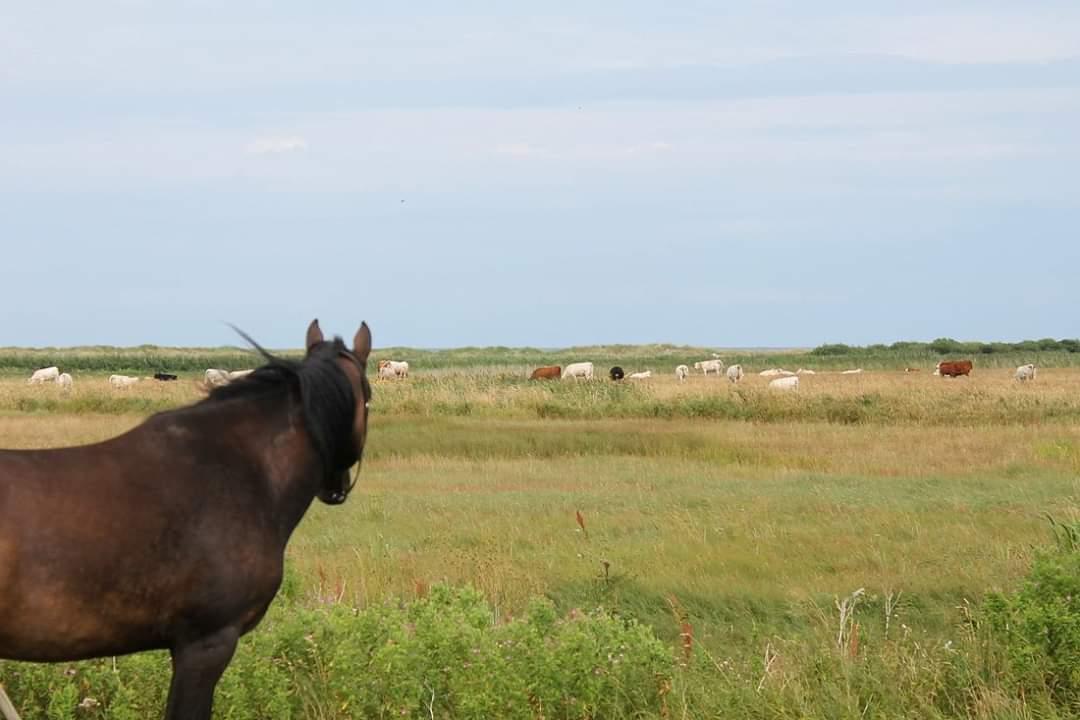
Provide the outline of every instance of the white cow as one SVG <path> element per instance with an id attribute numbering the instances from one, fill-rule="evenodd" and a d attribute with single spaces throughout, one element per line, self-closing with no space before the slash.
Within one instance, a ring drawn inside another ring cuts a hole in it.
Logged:
<path id="1" fill-rule="evenodd" d="M 594 373 L 594 364 L 591 362 L 575 362 L 567 365 L 564 369 L 562 375 L 562 379 L 574 378 L 576 381 L 579 377 L 588 380 L 592 380 Z"/>
<path id="2" fill-rule="evenodd" d="M 725 366 L 721 359 L 715 359 L 711 360 L 706 360 L 693 363 L 696 370 L 700 370 L 707 376 L 710 371 L 714 371 L 719 376 L 724 369 Z"/>
<path id="3" fill-rule="evenodd" d="M 640 372 L 632 373 L 626 377 L 632 380 L 642 380 L 651 378 L 652 374 L 651 371 L 642 371 Z"/>
<path id="4" fill-rule="evenodd" d="M 28 380 L 28 384 L 41 384 L 47 382 L 52 382 L 56 380 L 60 374 L 58 368 L 54 366 L 35 370 Z"/>
<path id="5" fill-rule="evenodd" d="M 114 375 L 109 376 L 108 383 L 114 388 L 127 388 L 137 383 L 141 378 L 122 375 Z"/>
<path id="6" fill-rule="evenodd" d="M 851 375 L 860 374 L 864 372 L 862 368 L 855 369 L 843 370 L 840 374 L 845 375 Z"/>
<path id="7" fill-rule="evenodd" d="M 682 365 L 678 365 L 675 370 L 675 374 L 679 381 L 681 382 L 685 381 L 689 373 L 689 368 L 684 364 Z"/>
<path id="8" fill-rule="evenodd" d="M 772 389 L 787 391 L 798 390 L 799 386 L 799 376 L 789 376 L 776 378 L 769 382 L 768 387 Z"/>
<path id="9" fill-rule="evenodd" d="M 799 368 L 795 374 L 798 375 L 814 375 L 817 373 L 811 369 Z"/>
<path id="10" fill-rule="evenodd" d="M 73 380 L 72 376 L 67 372 L 59 374 L 55 382 L 60 386 L 63 391 L 68 391 L 72 388 Z"/>
<path id="11" fill-rule="evenodd" d="M 223 370 L 210 368 L 206 370 L 204 376 L 204 381 L 207 386 L 216 387 L 227 385 L 230 381 L 228 372 Z"/>
<path id="12" fill-rule="evenodd" d="M 771 368 L 759 372 L 759 376 L 764 377 L 792 376 L 796 374 L 780 368 Z"/>
<path id="13" fill-rule="evenodd" d="M 384 379 L 390 379 L 399 378 L 406 379 L 408 376 L 409 365 L 407 361 L 380 360 L 378 363 L 378 377 Z"/>
<path id="14" fill-rule="evenodd" d="M 742 379 L 744 374 L 740 363 L 728 367 L 726 374 L 728 380 L 734 384 L 738 383 Z"/>
<path id="15" fill-rule="evenodd" d="M 251 369 L 246 369 L 248 370 L 230 371 L 226 373 L 227 379 L 230 382 L 240 379 L 255 371 Z"/>
<path id="16" fill-rule="evenodd" d="M 1015 373 L 1015 379 L 1020 382 L 1035 381 L 1037 372 L 1035 364 L 1028 364 L 1017 367 Z"/>

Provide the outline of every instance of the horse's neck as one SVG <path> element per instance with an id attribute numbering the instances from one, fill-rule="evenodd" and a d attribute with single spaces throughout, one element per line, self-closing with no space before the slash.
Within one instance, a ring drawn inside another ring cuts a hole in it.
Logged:
<path id="1" fill-rule="evenodd" d="M 253 479 L 271 507 L 271 513 L 282 534 L 282 539 L 286 541 L 315 498 L 321 479 L 321 467 L 304 426 L 299 408 L 290 401 L 271 398 L 253 398 L 228 401 L 202 408 L 204 414 L 186 416 L 185 421 L 200 434 L 209 433 L 236 455 L 237 461 L 247 464 L 252 470 Z"/>

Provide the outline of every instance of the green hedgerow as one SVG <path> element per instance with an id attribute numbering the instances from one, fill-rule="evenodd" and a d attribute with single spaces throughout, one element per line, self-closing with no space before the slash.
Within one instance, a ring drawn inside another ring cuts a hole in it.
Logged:
<path id="1" fill-rule="evenodd" d="M 287 601 L 276 605 L 260 628 L 243 640 L 216 693 L 215 717 L 230 720 L 264 720 L 428 717 L 463 718 L 628 718 L 659 714 L 675 666 L 669 650 L 646 626 L 599 611 L 558 615 L 550 601 L 534 600 L 524 615 L 503 623 L 495 623 L 493 609 L 476 589 L 435 586 L 426 597 L 407 604 L 389 603 L 359 610 L 342 605 L 309 608 Z M 132 719 L 160 715 L 169 683 L 168 661 L 164 652 L 64 665 L 0 664 L 0 674 L 24 716 L 63 720 L 94 718 Z"/>

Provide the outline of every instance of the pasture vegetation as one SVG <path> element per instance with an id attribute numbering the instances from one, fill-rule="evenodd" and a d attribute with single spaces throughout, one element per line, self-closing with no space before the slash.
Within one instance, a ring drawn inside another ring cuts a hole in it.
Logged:
<path id="1" fill-rule="evenodd" d="M 770 393 L 755 374 L 738 386 L 698 374 L 682 385 L 670 374 L 676 364 L 709 357 L 633 347 L 609 362 L 658 373 L 650 383 L 528 383 L 525 364 L 566 361 L 560 356 L 463 351 L 442 366 L 401 353 L 414 368 L 408 382 L 376 382 L 371 435 L 358 489 L 343 507 L 314 506 L 289 546 L 287 582 L 267 621 L 247 639 L 219 689 L 216 716 L 224 718 L 513 717 L 996 718 L 1071 717 L 1080 709 L 1080 558 L 1074 525 L 1080 518 L 1080 372 L 1045 356 L 992 353 L 1004 368 L 1029 360 L 1040 364 L 1039 380 L 1022 386 L 978 355 L 973 378 L 934 378 L 932 354 L 920 363 L 892 358 L 889 371 L 805 376 L 798 394 Z M 40 447 L 95 441 L 131 428 L 148 413 L 197 400 L 201 369 L 226 364 L 200 358 L 177 382 L 111 390 L 104 379 L 116 367 L 88 366 L 68 395 L 53 386 L 27 387 L 24 373 L 0 381 L 0 445 Z M 60 666 L 0 664 L 0 676 L 27 718 L 142 718 L 157 712 L 167 687 L 164 654 Z M 874 366 L 842 355 L 747 356 L 745 368 Z M 600 350 L 588 357 L 606 371 Z"/>
<path id="2" fill-rule="evenodd" d="M 813 349 L 763 349 L 755 350 L 699 347 L 666 344 L 581 346 L 559 349 L 492 347 L 469 347 L 449 349 L 385 348 L 373 353 L 374 360 L 386 358 L 408 359 L 413 366 L 428 370 L 483 369 L 524 374 L 534 366 L 570 363 L 587 358 L 604 370 L 613 365 L 668 372 L 677 365 L 710 358 L 712 353 L 719 353 L 727 364 L 739 363 L 759 369 L 776 366 L 830 370 L 857 367 L 880 370 L 910 367 L 932 368 L 938 360 L 955 356 L 973 357 L 978 368 L 1009 368 L 1032 361 L 1041 367 L 1080 367 L 1080 340 L 1029 340 L 1016 343 L 963 342 L 944 338 L 929 343 L 899 342 L 889 345 L 851 346 L 843 344 L 826 344 Z M 101 346 L 62 348 L 0 348 L 0 374 L 27 374 L 35 368 L 56 365 L 68 372 L 151 374 L 156 371 L 200 373 L 211 367 L 233 370 L 246 368 L 259 361 L 257 354 L 247 348 L 231 347 L 207 348 L 176 348 L 145 345 L 132 348 Z M 280 355 L 299 356 L 299 350 L 283 350 Z"/>

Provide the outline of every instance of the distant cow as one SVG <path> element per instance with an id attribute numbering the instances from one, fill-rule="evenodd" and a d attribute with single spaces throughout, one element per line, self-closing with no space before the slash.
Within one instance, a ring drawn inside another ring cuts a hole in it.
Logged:
<path id="1" fill-rule="evenodd" d="M 642 380 L 651 378 L 652 374 L 651 371 L 643 371 L 641 372 L 636 372 L 629 375 L 627 379 L 636 380 Z"/>
<path id="2" fill-rule="evenodd" d="M 906 373 L 922 372 L 920 368 L 919 368 L 906 367 L 904 371 Z"/>
<path id="3" fill-rule="evenodd" d="M 728 380 L 734 384 L 738 383 L 742 379 L 744 374 L 741 364 L 734 364 L 727 369 L 726 374 Z"/>
<path id="4" fill-rule="evenodd" d="M 165 382 L 168 381 L 176 381 L 179 377 L 175 374 L 161 372 L 157 372 L 152 376 L 156 380 Z"/>
<path id="5" fill-rule="evenodd" d="M 393 377 L 403 379 L 407 379 L 409 370 L 409 363 L 405 361 L 384 360 L 379 362 L 378 366 L 380 371 L 379 377 L 384 377 L 382 370 L 389 367 L 393 372 Z"/>
<path id="6" fill-rule="evenodd" d="M 840 374 L 845 375 L 849 375 L 860 374 L 864 372 L 862 368 L 855 369 L 843 370 Z"/>
<path id="7" fill-rule="evenodd" d="M 1020 382 L 1033 381 L 1036 379 L 1036 366 L 1033 364 L 1025 364 L 1027 365 L 1022 365 L 1016 368 L 1015 375 L 1015 379 Z"/>
<path id="8" fill-rule="evenodd" d="M 114 388 L 126 388 L 130 387 L 138 382 L 140 378 L 122 375 L 114 375 L 109 376 L 108 383 Z"/>
<path id="9" fill-rule="evenodd" d="M 387 379 L 396 379 L 397 375 L 393 367 L 387 362 L 384 361 L 379 363 L 377 374 L 378 379 L 382 380 Z"/>
<path id="10" fill-rule="evenodd" d="M 938 363 L 935 373 L 944 376 L 950 377 L 969 376 L 973 367 L 972 361 L 968 360 L 963 360 L 959 361 L 943 361 Z"/>
<path id="11" fill-rule="evenodd" d="M 681 382 L 685 381 L 689 373 L 689 368 L 684 364 L 676 367 L 675 374 L 679 381 Z"/>
<path id="12" fill-rule="evenodd" d="M 811 369 L 799 368 L 795 374 L 798 375 L 815 375 L 817 372 Z"/>
<path id="13" fill-rule="evenodd" d="M 561 376 L 561 367 L 557 365 L 536 368 L 530 376 L 530 380 L 544 380 L 559 379 Z"/>
<path id="14" fill-rule="evenodd" d="M 719 376 L 724 369 L 724 363 L 718 359 L 714 359 L 712 360 L 708 360 L 696 362 L 694 364 L 694 368 L 701 371 L 707 376 L 710 371 L 714 371 Z"/>
<path id="15" fill-rule="evenodd" d="M 625 378 L 625 373 L 623 369 L 619 366 L 614 366 L 610 369 L 609 374 L 611 380 L 615 381 L 619 381 Z"/>
<path id="16" fill-rule="evenodd" d="M 67 391 L 71 389 L 73 384 L 73 377 L 67 372 L 59 374 L 55 382 L 62 388 L 60 389 Z"/>
<path id="17" fill-rule="evenodd" d="M 790 376 L 776 378 L 769 382 L 768 387 L 772 389 L 788 391 L 794 390 L 798 390 L 800 381 L 798 376 Z"/>
<path id="18" fill-rule="evenodd" d="M 562 378 L 564 380 L 571 378 L 575 379 L 582 378 L 586 380 L 592 380 L 594 375 L 594 364 L 591 362 L 579 362 L 568 364 L 563 371 Z"/>
<path id="19" fill-rule="evenodd" d="M 204 374 L 204 381 L 207 386 L 212 387 L 218 387 L 226 385 L 229 383 L 229 375 L 227 371 L 212 368 L 206 370 Z"/>
<path id="20" fill-rule="evenodd" d="M 28 380 L 28 384 L 41 384 L 47 382 L 52 382 L 56 380 L 60 374 L 58 368 L 54 366 L 35 370 Z"/>
<path id="21" fill-rule="evenodd" d="M 781 368 L 771 368 L 759 372 L 759 376 L 764 377 L 792 376 L 795 374 L 790 371 L 785 370 Z"/>

